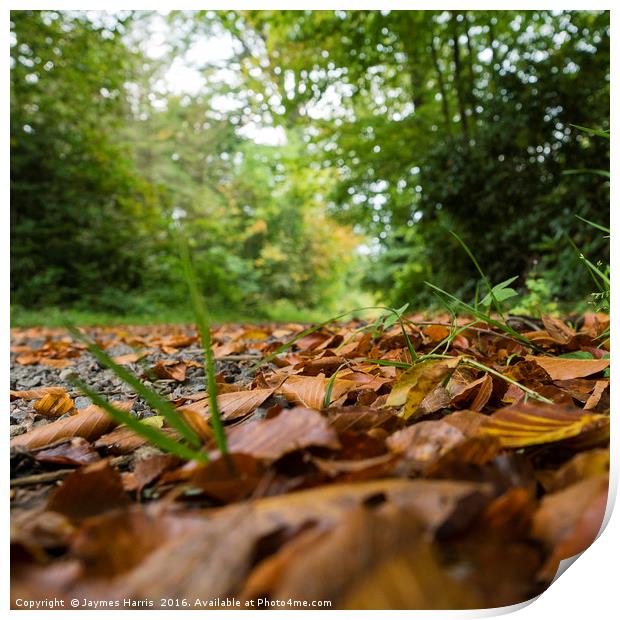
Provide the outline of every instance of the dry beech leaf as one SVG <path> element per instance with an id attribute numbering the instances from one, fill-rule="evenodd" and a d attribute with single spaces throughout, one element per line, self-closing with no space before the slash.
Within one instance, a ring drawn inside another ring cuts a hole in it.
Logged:
<path id="1" fill-rule="evenodd" d="M 23 446 L 30 449 L 44 446 L 69 437 L 82 437 L 90 441 L 94 440 L 113 429 L 117 424 L 106 412 L 95 405 L 91 405 L 72 416 L 57 420 L 49 424 L 37 427 L 11 440 L 11 446 Z M 113 402 L 114 406 L 127 411 L 131 408 L 133 400 L 123 402 Z"/>
<path id="2" fill-rule="evenodd" d="M 546 492 L 555 492 L 586 478 L 609 472 L 610 458 L 609 448 L 597 449 L 579 453 L 563 465 L 558 469 L 542 470 L 537 472 L 537 477 L 544 488 Z"/>
<path id="3" fill-rule="evenodd" d="M 187 365 L 183 362 L 177 362 L 170 360 L 161 360 L 152 367 L 150 371 L 159 379 L 163 379 L 174 380 L 182 383 L 186 379 Z"/>
<path id="4" fill-rule="evenodd" d="M 226 503 L 240 501 L 244 499 L 254 491 L 264 475 L 266 470 L 262 462 L 249 455 L 243 454 L 230 454 L 227 458 L 220 456 L 201 466 L 190 476 L 191 485 L 200 489 L 209 496 Z"/>
<path id="5" fill-rule="evenodd" d="M 305 376 L 295 375 L 288 378 L 282 385 L 278 391 L 289 401 L 309 408 L 319 410 L 323 408 L 327 387 L 329 380 L 322 374 L 315 376 Z M 330 402 L 334 402 L 350 390 L 356 387 L 355 382 L 336 379 L 334 382 Z"/>
<path id="6" fill-rule="evenodd" d="M 118 364 L 123 365 L 139 362 L 138 361 L 147 354 L 144 352 L 137 353 L 133 352 L 113 357 L 113 361 Z"/>
<path id="7" fill-rule="evenodd" d="M 36 460 L 40 462 L 61 465 L 83 466 L 101 460 L 101 458 L 90 443 L 81 437 L 74 437 L 62 441 L 56 445 L 41 449 L 36 451 L 35 456 Z"/>
<path id="8" fill-rule="evenodd" d="M 387 439 L 386 444 L 392 452 L 403 455 L 412 464 L 415 469 L 420 470 L 427 464 L 435 460 L 465 439 L 463 433 L 454 426 L 441 421 L 423 421 L 393 434 Z"/>
<path id="9" fill-rule="evenodd" d="M 597 430 L 603 438 L 609 429 L 609 416 L 588 413 L 575 409 L 570 409 L 552 405 L 528 403 L 504 408 L 495 412 L 481 428 L 482 432 L 496 436 L 500 439 L 502 446 L 510 448 L 519 448 L 527 446 L 543 444 L 569 439 L 590 431 Z"/>
<path id="10" fill-rule="evenodd" d="M 62 393 L 48 393 L 34 403 L 33 406 L 34 410 L 39 414 L 43 416 L 57 418 L 73 410 L 74 408 L 74 403 L 73 401 L 66 392 Z"/>
<path id="11" fill-rule="evenodd" d="M 571 328 L 559 319 L 546 315 L 542 315 L 541 318 L 547 332 L 555 341 L 561 344 L 568 344 L 576 334 L 575 330 Z"/>
<path id="12" fill-rule="evenodd" d="M 94 444 L 97 449 L 105 449 L 106 453 L 117 455 L 131 454 L 138 448 L 148 443 L 147 439 L 125 426 L 119 426 L 110 432 L 103 435 L 96 440 Z M 174 429 L 162 428 L 161 431 L 165 434 L 174 439 L 178 438 L 178 434 Z M 144 421 L 151 419 L 147 417 Z"/>
<path id="13" fill-rule="evenodd" d="M 473 605 L 475 600 L 464 588 L 459 589 L 442 570 L 430 550 L 429 542 L 422 537 L 423 527 L 417 520 L 414 512 L 390 505 L 383 505 L 376 509 L 362 507 L 352 511 L 339 523 L 331 529 L 314 528 L 306 529 L 256 567 L 249 577 L 241 598 L 247 601 L 266 596 L 279 600 L 295 599 L 309 601 L 330 600 L 335 608 L 377 609 L 416 608 L 441 608 L 448 599 L 451 607 L 465 607 Z M 398 582 L 405 575 L 405 582 L 398 586 L 392 583 L 390 577 L 396 577 Z"/>
<path id="14" fill-rule="evenodd" d="M 274 389 L 270 388 L 262 389 L 238 391 L 218 394 L 217 398 L 218 402 L 218 406 L 222 419 L 229 421 L 242 417 L 252 412 L 273 394 Z M 209 416 L 209 398 L 202 398 L 188 405 L 183 405 L 178 409 L 191 411 L 205 416 Z"/>
<path id="15" fill-rule="evenodd" d="M 610 360 L 606 359 L 577 359 L 528 355 L 525 361 L 532 361 L 545 370 L 552 380 L 566 380 L 585 377 L 598 373 L 606 369 L 610 365 Z"/>
<path id="16" fill-rule="evenodd" d="M 231 453 L 241 453 L 250 455 L 261 459 L 274 460 L 289 452 L 311 446 L 320 446 L 336 448 L 340 445 L 335 431 L 329 427 L 325 418 L 316 411 L 301 407 L 297 407 L 287 410 L 283 410 L 276 418 L 254 421 L 250 421 L 231 428 L 227 431 L 228 443 L 228 448 Z"/>
<path id="17" fill-rule="evenodd" d="M 560 560 L 570 557 L 585 550 L 594 540 L 602 524 L 608 493 L 608 474 L 604 473 L 575 483 L 558 492 L 544 496 L 533 520 L 532 531 L 533 537 L 543 542 L 552 553 L 542 571 L 541 577 L 549 579 L 554 576 Z"/>
<path id="18" fill-rule="evenodd" d="M 100 462 L 84 467 L 67 476 L 61 485 L 52 492 L 47 503 L 47 509 L 63 514 L 74 520 L 78 520 L 110 510 L 123 507 L 129 504 L 129 498 L 124 491 L 120 474 L 105 461 Z"/>
<path id="19" fill-rule="evenodd" d="M 10 397 L 11 401 L 17 399 L 32 400 L 41 398 L 49 394 L 66 394 L 66 388 L 59 386 L 47 386 L 24 391 L 14 390 L 10 390 Z"/>

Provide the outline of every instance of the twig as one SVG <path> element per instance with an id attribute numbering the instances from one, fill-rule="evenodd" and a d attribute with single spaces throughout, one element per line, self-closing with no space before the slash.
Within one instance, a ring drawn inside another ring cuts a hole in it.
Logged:
<path id="1" fill-rule="evenodd" d="M 67 475 L 77 470 L 73 468 L 71 469 L 62 469 L 50 472 L 46 472 L 39 474 L 35 474 L 14 479 L 10 481 L 10 487 L 35 485 L 48 482 L 54 482 L 62 479 Z M 129 461 L 131 455 L 121 455 L 110 460 L 110 465 L 115 466 L 123 465 Z"/>

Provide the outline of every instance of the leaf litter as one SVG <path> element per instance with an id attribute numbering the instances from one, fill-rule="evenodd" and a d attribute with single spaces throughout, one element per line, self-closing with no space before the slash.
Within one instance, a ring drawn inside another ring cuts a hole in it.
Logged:
<path id="1" fill-rule="evenodd" d="M 505 606 L 535 597 L 551 582 L 561 560 L 584 551 L 598 534 L 606 506 L 609 462 L 609 341 L 599 338 L 609 324 L 607 316 L 591 314 L 569 323 L 544 316 L 538 330 L 509 335 L 492 324 L 458 317 L 458 330 L 449 329 L 451 318 L 416 315 L 367 323 L 360 319 L 319 325 L 223 325 L 212 329 L 218 404 L 227 439 L 228 453 L 220 454 L 213 434 L 200 339 L 193 326 L 97 327 L 86 331 L 111 357 L 167 400 L 190 431 L 204 443 L 206 461 L 188 460 L 161 451 L 129 427 L 114 420 L 69 382 L 73 372 L 121 410 L 178 443 L 184 437 L 137 394 L 98 364 L 81 341 L 58 329 L 29 328 L 12 330 L 11 435 L 12 596 L 152 600 L 156 609 L 170 595 L 188 600 L 190 608 L 226 606 L 228 598 L 268 609 L 273 601 L 329 601 L 333 609 L 442 609 Z"/>

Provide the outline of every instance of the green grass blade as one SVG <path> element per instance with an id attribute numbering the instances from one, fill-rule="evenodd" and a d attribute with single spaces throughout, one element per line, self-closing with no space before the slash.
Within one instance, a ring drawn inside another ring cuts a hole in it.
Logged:
<path id="1" fill-rule="evenodd" d="M 205 302 L 199 290 L 197 278 L 193 268 L 187 242 L 182 237 L 180 246 L 186 281 L 189 289 L 193 308 L 205 356 L 205 372 L 207 379 L 207 388 L 210 405 L 210 417 L 217 446 L 222 454 L 228 454 L 227 441 L 219 409 L 217 398 L 217 388 L 215 363 L 212 346 L 210 327 Z"/>
<path id="2" fill-rule="evenodd" d="M 593 227 L 600 230 L 605 233 L 610 234 L 610 229 L 600 224 L 598 224 L 580 216 L 579 215 L 575 215 L 576 218 Z"/>
<path id="3" fill-rule="evenodd" d="M 426 281 L 425 284 L 447 297 L 460 306 L 467 309 L 472 315 L 481 320 L 512 336 L 516 340 L 530 348 L 537 349 L 537 347 L 525 337 L 508 325 L 495 320 L 491 317 L 444 290 Z"/>
<path id="4" fill-rule="evenodd" d="M 589 174 L 593 174 L 605 177 L 606 178 L 610 178 L 610 172 L 605 170 L 597 169 L 587 169 L 571 169 L 562 171 L 561 175 L 568 175 Z"/>
<path id="5" fill-rule="evenodd" d="M 598 130 L 574 124 L 570 124 L 570 126 L 578 129 L 586 133 L 600 137 L 607 138 L 605 139 L 610 139 L 610 131 Z"/>
<path id="6" fill-rule="evenodd" d="M 115 407 L 108 401 L 92 390 L 82 381 L 78 379 L 73 380 L 74 385 L 96 405 L 101 408 L 112 418 L 117 422 L 126 426 L 149 441 L 152 444 L 166 453 L 174 454 L 184 459 L 188 460 L 209 461 L 208 454 L 195 451 L 179 443 L 154 427 L 145 424 L 134 418 L 128 413 Z"/>
<path id="7" fill-rule="evenodd" d="M 172 427 L 176 429 L 193 447 L 200 447 L 202 443 L 201 439 L 167 400 L 146 386 L 136 377 L 124 367 L 114 362 L 108 354 L 92 342 L 73 325 L 67 325 L 67 328 L 73 336 L 86 344 L 89 352 L 103 365 L 109 368 L 123 381 L 127 384 L 154 409 L 164 417 Z"/>
<path id="8" fill-rule="evenodd" d="M 453 231 L 449 231 L 461 245 L 472 261 L 488 289 L 490 297 L 496 310 L 503 319 L 503 314 L 499 303 L 495 296 L 492 284 L 482 269 L 473 253 L 465 242 L 461 238 L 458 234 Z"/>
<path id="9" fill-rule="evenodd" d="M 468 358 L 464 358 L 461 363 L 482 370 L 518 387 L 531 397 L 548 404 L 553 404 L 553 401 L 539 394 L 516 381 L 485 365 L 475 360 Z"/>

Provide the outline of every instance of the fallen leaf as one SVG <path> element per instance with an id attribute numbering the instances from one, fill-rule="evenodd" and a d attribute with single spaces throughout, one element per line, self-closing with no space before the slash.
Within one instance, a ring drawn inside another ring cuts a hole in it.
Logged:
<path id="1" fill-rule="evenodd" d="M 95 405 L 91 405 L 72 416 L 57 420 L 49 424 L 37 427 L 28 432 L 13 438 L 10 446 L 23 446 L 31 449 L 44 446 L 69 437 L 82 437 L 90 441 L 94 440 L 106 433 L 116 426 L 116 422 L 108 416 L 106 412 Z M 132 401 L 112 403 L 117 407 L 128 411 L 132 405 Z"/>
<path id="2" fill-rule="evenodd" d="M 550 405 L 529 403 L 519 404 L 496 411 L 481 428 L 482 432 L 496 436 L 500 439 L 503 447 L 514 448 L 543 444 L 560 441 L 575 437 L 588 431 L 595 430 L 603 436 L 608 435 L 609 423 L 609 417 L 604 415 L 585 413 L 580 410 L 566 408 Z"/>
<path id="3" fill-rule="evenodd" d="M 157 378 L 162 379 L 174 380 L 178 382 L 182 382 L 186 380 L 187 365 L 183 362 L 178 362 L 171 360 L 160 360 L 150 370 Z"/>
<path id="4" fill-rule="evenodd" d="M 10 400 L 20 399 L 29 400 L 39 399 L 49 394 L 66 394 L 66 388 L 59 386 L 47 386 L 24 391 L 14 390 L 10 390 Z"/>
<path id="5" fill-rule="evenodd" d="M 33 404 L 34 411 L 43 416 L 57 418 L 73 410 L 74 408 L 74 402 L 66 392 L 60 393 L 48 393 Z"/>
<path id="6" fill-rule="evenodd" d="M 539 507 L 534 516 L 532 528 L 533 537 L 543 542 L 552 553 L 541 571 L 540 578 L 549 579 L 553 578 L 560 560 L 584 551 L 595 539 L 601 527 L 607 501 L 608 487 L 608 474 L 601 474 L 576 483 L 558 492 L 544 496 Z"/>
<path id="7" fill-rule="evenodd" d="M 422 421 L 391 435 L 386 442 L 391 451 L 404 456 L 416 470 L 421 471 L 425 465 L 436 459 L 453 447 L 464 440 L 465 436 L 454 426 L 441 421 Z"/>
<path id="8" fill-rule="evenodd" d="M 274 388 L 268 388 L 262 389 L 238 391 L 221 394 L 217 395 L 218 406 L 222 419 L 229 421 L 242 417 L 252 412 L 273 394 Z M 204 416 L 209 416 L 209 398 L 203 398 L 189 405 L 182 405 L 180 409 L 193 411 Z"/>
<path id="9" fill-rule="evenodd" d="M 441 383 L 460 362 L 460 358 L 456 357 L 448 360 L 427 360 L 414 365 L 400 376 L 393 388 L 386 402 L 386 406 L 398 407 L 404 405 L 403 418 L 407 419 L 414 415 L 424 399 L 437 385 Z"/>
<path id="10" fill-rule="evenodd" d="M 73 437 L 66 440 L 62 440 L 59 444 L 35 451 L 35 457 L 38 462 L 60 465 L 83 466 L 101 460 L 101 458 L 90 443 L 81 437 Z"/>
<path id="11" fill-rule="evenodd" d="M 611 362 L 607 359 L 571 359 L 565 358 L 527 355 L 526 361 L 532 361 L 542 368 L 548 373 L 552 380 L 566 380 L 589 376 L 600 372 L 606 369 Z"/>
<path id="12" fill-rule="evenodd" d="M 89 516 L 97 515 L 108 510 L 124 507 L 129 504 L 129 498 L 124 491 L 120 474 L 105 460 L 82 468 L 67 476 L 59 488 L 54 490 L 47 501 L 47 509 L 63 514 L 74 520 L 80 520 Z"/>
<path id="13" fill-rule="evenodd" d="M 284 382 L 278 391 L 289 401 L 311 409 L 323 410 L 325 397 L 329 380 L 322 374 L 315 376 L 291 376 Z M 333 384 L 333 389 L 331 395 L 330 402 L 334 402 L 347 392 L 355 387 L 355 383 L 351 381 L 345 381 L 340 379 L 336 379 Z"/>
<path id="14" fill-rule="evenodd" d="M 228 448 L 231 453 L 240 453 L 247 454 L 259 459 L 274 460 L 289 452 L 311 446 L 320 446 L 338 448 L 339 444 L 335 431 L 329 427 L 325 418 L 316 411 L 301 407 L 296 407 L 292 409 L 282 411 L 276 418 L 247 422 L 231 428 L 227 432 Z"/>

